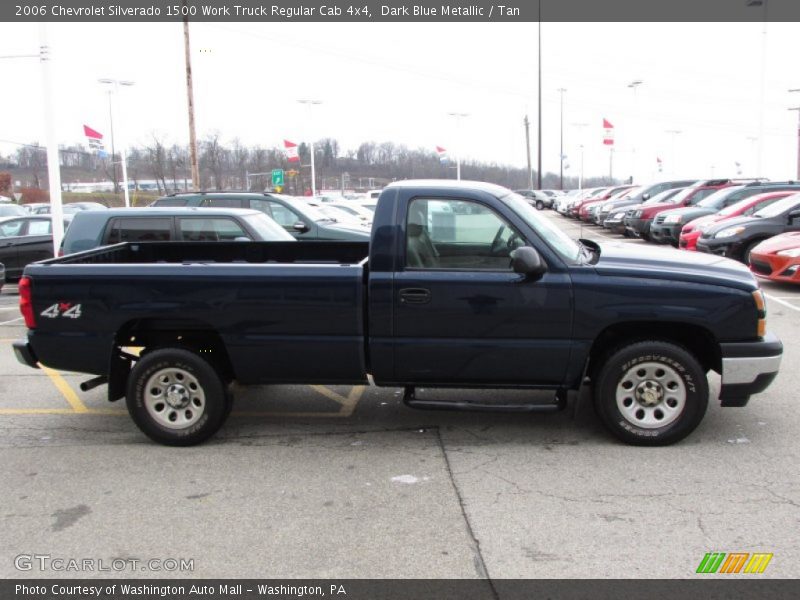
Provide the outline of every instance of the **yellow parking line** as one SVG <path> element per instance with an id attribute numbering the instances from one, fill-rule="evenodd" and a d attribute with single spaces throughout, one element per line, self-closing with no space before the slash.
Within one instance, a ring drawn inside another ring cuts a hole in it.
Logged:
<path id="1" fill-rule="evenodd" d="M 73 411 L 77 413 L 87 413 L 89 410 L 60 374 L 56 371 L 40 364 L 40 366 L 63 396 L 72 408 Z"/>
<path id="2" fill-rule="evenodd" d="M 361 397 L 366 386 L 354 386 L 346 398 L 326 387 L 319 385 L 308 386 L 318 393 L 338 403 L 341 407 L 339 411 L 335 412 L 326 412 L 322 411 L 308 412 L 264 411 L 233 411 L 231 416 L 270 417 L 297 418 L 345 418 L 351 416 Z"/>
<path id="3" fill-rule="evenodd" d="M 8 409 L 0 409 L 0 415 L 35 415 L 42 414 L 51 415 L 55 414 L 60 415 L 67 415 L 76 414 L 74 410 L 65 408 L 41 408 L 17 409 L 12 408 Z"/>

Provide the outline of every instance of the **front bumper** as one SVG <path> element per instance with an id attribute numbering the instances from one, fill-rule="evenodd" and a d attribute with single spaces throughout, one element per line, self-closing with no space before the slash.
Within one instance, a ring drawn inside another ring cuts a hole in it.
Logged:
<path id="1" fill-rule="evenodd" d="M 38 363 L 33 350 L 27 340 L 17 340 L 12 343 L 13 350 L 18 361 L 27 366 L 34 368 L 39 368 Z"/>
<path id="2" fill-rule="evenodd" d="M 783 346 L 780 340 L 773 334 L 768 332 L 761 340 L 755 342 L 727 343 L 721 343 L 722 365 L 722 383 L 720 393 L 721 405 L 725 407 L 741 407 L 747 404 L 751 395 L 763 392 L 772 382 L 778 373 L 782 356 Z"/>
<path id="3" fill-rule="evenodd" d="M 681 224 L 671 223 L 664 223 L 660 224 L 652 223 L 650 230 L 650 236 L 652 240 L 658 243 L 669 243 L 677 246 L 679 239 L 682 226 Z"/>
<path id="4" fill-rule="evenodd" d="M 698 251 L 713 254 L 718 256 L 734 258 L 738 257 L 741 251 L 741 243 L 732 241 L 724 238 L 720 240 L 712 238 L 701 237 L 697 241 L 696 246 Z"/>
<path id="5" fill-rule="evenodd" d="M 648 219 L 625 217 L 624 222 L 626 231 L 629 231 L 635 237 L 646 237 L 649 235 L 652 219 Z"/>

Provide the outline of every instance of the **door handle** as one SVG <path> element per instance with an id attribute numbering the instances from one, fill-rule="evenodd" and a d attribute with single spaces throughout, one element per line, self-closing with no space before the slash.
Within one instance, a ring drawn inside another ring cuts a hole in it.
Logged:
<path id="1" fill-rule="evenodd" d="M 401 303 L 410 304 L 425 304 L 431 301 L 431 294 L 430 290 L 423 288 L 405 288 L 400 290 L 399 294 Z"/>

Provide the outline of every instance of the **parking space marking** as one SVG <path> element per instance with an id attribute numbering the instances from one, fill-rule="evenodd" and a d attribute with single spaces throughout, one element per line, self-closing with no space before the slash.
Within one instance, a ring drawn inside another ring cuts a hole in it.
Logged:
<path id="1" fill-rule="evenodd" d="M 322 411 L 310 412 L 263 411 L 233 411 L 231 416 L 266 417 L 311 418 L 346 418 L 351 416 L 362 396 L 366 386 L 354 386 L 349 393 L 347 397 L 342 396 L 326 387 L 321 385 L 310 385 L 309 387 L 318 393 L 336 402 L 340 405 L 340 410 L 336 412 L 326 412 Z"/>
<path id="2" fill-rule="evenodd" d="M 774 301 L 780 304 L 796 311 L 800 311 L 800 307 L 796 306 L 777 297 L 765 293 L 764 295 L 769 299 Z"/>
<path id="3" fill-rule="evenodd" d="M 79 398 L 59 372 L 40 364 L 40 366 L 72 408 L 75 413 L 87 413 L 89 410 Z"/>
<path id="4" fill-rule="evenodd" d="M 0 322 L 0 325 L 3 325 L 13 323 L 21 320 L 24 318 L 21 316 L 11 320 L 5 321 Z"/>

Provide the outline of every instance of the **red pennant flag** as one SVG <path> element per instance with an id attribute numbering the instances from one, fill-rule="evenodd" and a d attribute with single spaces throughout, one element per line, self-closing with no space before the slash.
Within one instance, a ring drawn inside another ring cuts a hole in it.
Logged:
<path id="1" fill-rule="evenodd" d="M 603 144 L 609 146 L 614 144 L 614 127 L 607 119 L 603 118 L 603 123 L 604 133 Z"/>
<path id="2" fill-rule="evenodd" d="M 285 152 L 287 157 L 288 162 L 299 162 L 300 158 L 298 152 L 297 144 L 284 139 Z"/>
<path id="3" fill-rule="evenodd" d="M 614 127 L 607 119 L 603 118 L 603 128 L 606 129 L 613 129 Z"/>
<path id="4" fill-rule="evenodd" d="M 91 128 L 86 125 L 83 126 L 84 131 L 84 135 L 88 138 L 98 139 L 102 140 L 103 136 L 102 134 Z"/>

